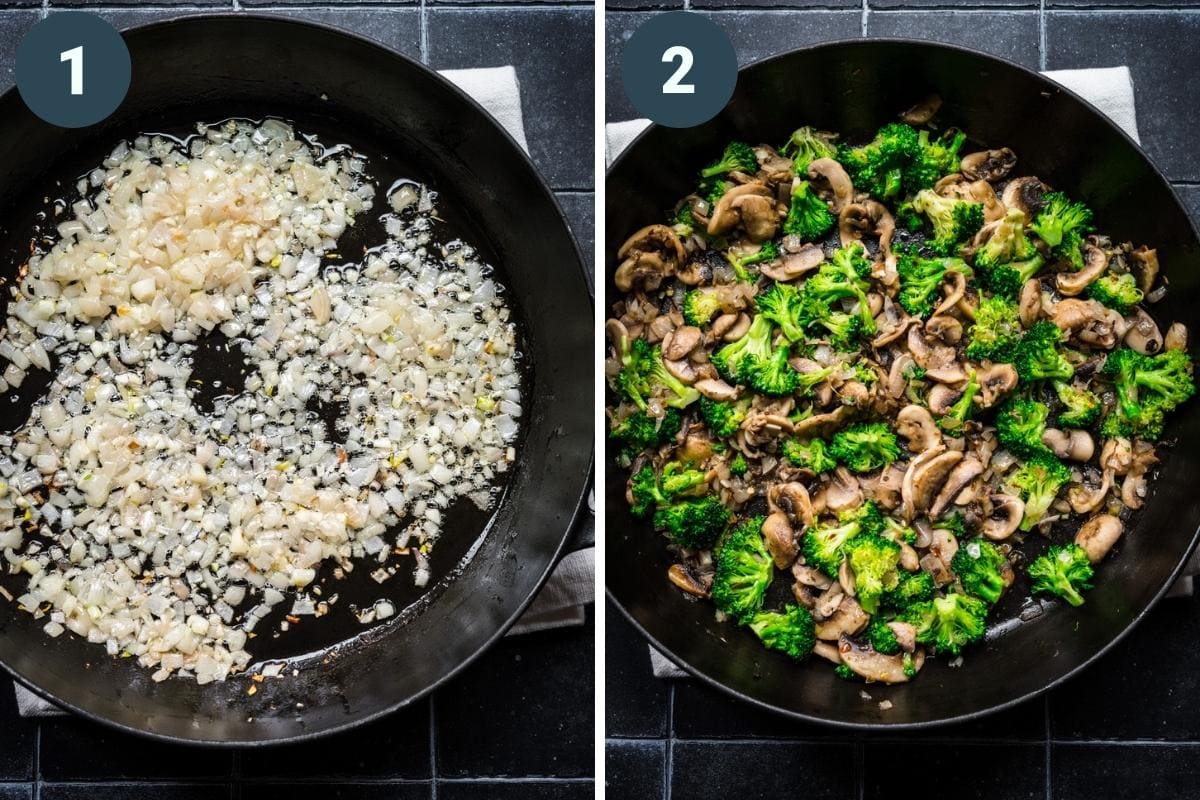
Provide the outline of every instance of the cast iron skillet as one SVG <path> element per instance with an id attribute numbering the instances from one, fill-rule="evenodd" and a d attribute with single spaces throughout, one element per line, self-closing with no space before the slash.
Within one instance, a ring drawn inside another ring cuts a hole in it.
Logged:
<path id="1" fill-rule="evenodd" d="M 695 172 L 732 138 L 781 143 L 797 127 L 808 124 L 867 140 L 877 127 L 932 91 L 944 98 L 938 121 L 960 127 L 980 144 L 1013 147 L 1019 158 L 1016 174 L 1033 174 L 1086 200 L 1095 210 L 1100 228 L 1115 239 L 1155 245 L 1172 290 L 1152 311 L 1158 320 L 1178 320 L 1199 331 L 1200 246 L 1192 224 L 1166 180 L 1132 140 L 1105 117 L 1072 93 L 1022 67 L 973 51 L 912 41 L 863 40 L 820 45 L 768 59 L 741 70 L 733 99 L 717 118 L 699 127 L 677 130 L 654 127 L 633 143 L 608 173 L 606 208 L 606 273 L 611 277 L 619 244 L 638 227 L 658 219 L 692 188 Z M 1055 607 L 1036 619 L 1022 622 L 1036 607 L 1016 604 L 1021 585 L 999 608 L 986 644 L 969 651 L 963 669 L 948 669 L 943 658 L 930 661 L 913 683 L 896 687 L 870 686 L 871 702 L 860 699 L 858 687 L 836 678 L 827 662 L 798 665 L 761 647 L 750 632 L 714 622 L 711 604 L 689 601 L 664 578 L 669 560 L 661 539 L 630 515 L 623 496 L 627 476 L 614 463 L 611 448 L 606 460 L 607 580 L 609 595 L 646 636 L 696 676 L 744 700 L 794 717 L 846 727 L 918 727 L 978 716 L 1025 700 L 1068 678 L 1109 648 L 1148 612 L 1180 571 L 1194 545 L 1200 517 L 1200 499 L 1195 490 L 1200 471 L 1200 407 L 1193 403 L 1175 417 L 1166 437 L 1178 441 L 1166 454 L 1145 508 L 1128 529 L 1115 554 L 1098 571 L 1097 585 L 1083 608 Z M 609 277 L 605 310 L 617 295 Z M 885 713 L 877 703 L 886 699 L 895 705 Z M 1122 669 L 1122 664 L 1109 660 L 1107 669 Z"/>
<path id="2" fill-rule="evenodd" d="M 325 143 L 349 142 L 372 156 L 372 170 L 384 188 L 398 176 L 428 181 L 442 193 L 438 208 L 450 217 L 453 230 L 484 251 L 508 289 L 523 340 L 526 409 L 517 465 L 491 519 L 460 508 L 450 515 L 443 541 L 432 557 L 439 585 L 419 600 L 407 575 L 377 586 L 361 570 L 346 584 L 341 613 L 297 626 L 293 636 L 271 639 L 279 619 L 261 628 L 258 656 L 300 656 L 298 676 L 263 682 L 250 697 L 247 677 L 201 687 L 184 679 L 152 684 L 148 672 L 67 634 L 51 641 L 29 615 L 0 602 L 0 664 L 48 699 L 104 723 L 161 738 L 205 744 L 257 744 L 309 738 L 356 725 L 412 702 L 450 678 L 505 632 L 529 601 L 552 567 L 578 507 L 589 467 L 592 437 L 591 306 L 576 247 L 555 200 L 519 147 L 487 113 L 452 85 L 414 61 L 335 29 L 282 19 L 239 15 L 181 19 L 126 33 L 133 64 L 133 82 L 122 108 L 97 128 L 68 131 L 54 128 L 32 117 L 14 90 L 0 97 L 0 199 L 5 253 L 28 232 L 28 224 L 57 179 L 68 182 L 102 158 L 120 138 L 145 131 L 184 130 L 193 121 L 273 115 L 295 120 L 302 129 L 318 131 Z M 367 632 L 350 619 L 348 605 L 385 594 L 396 596 L 407 613 Z M 0 409 L 0 423 L 10 430 L 24 420 L 13 407 Z M 0 268 L 11 278 L 21 259 L 6 255 Z M 367 242 L 361 234 L 341 244 L 348 254 Z M 229 360 L 217 347 L 210 355 L 217 371 Z"/>

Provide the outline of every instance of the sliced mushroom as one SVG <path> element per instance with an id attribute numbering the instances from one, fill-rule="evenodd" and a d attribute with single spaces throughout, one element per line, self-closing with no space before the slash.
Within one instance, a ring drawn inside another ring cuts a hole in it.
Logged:
<path id="1" fill-rule="evenodd" d="M 1090 461 L 1094 453 L 1094 442 L 1090 434 L 1084 430 L 1074 430 L 1064 431 L 1053 428 L 1046 428 L 1042 436 L 1042 442 L 1054 452 L 1060 458 L 1083 462 Z"/>
<path id="2" fill-rule="evenodd" d="M 812 180 L 821 179 L 828 185 L 833 196 L 832 211 L 838 215 L 844 207 L 853 201 L 854 191 L 852 182 L 842 165 L 833 159 L 827 158 L 821 158 L 811 161 L 808 167 L 808 175 Z"/>
<path id="3" fill-rule="evenodd" d="M 900 115 L 900 120 L 908 125 L 917 126 L 922 126 L 930 122 L 942 105 L 942 99 L 936 94 L 930 94 L 910 107 Z"/>
<path id="4" fill-rule="evenodd" d="M 852 636 L 863 630 L 869 622 L 869 617 L 856 600 L 851 597 L 844 596 L 834 612 L 825 619 L 816 623 L 816 635 L 818 639 L 827 641 L 832 640 L 837 640 L 843 636 Z"/>
<path id="5" fill-rule="evenodd" d="M 898 644 L 903 651 L 911 653 L 916 649 L 916 627 L 910 623 L 898 621 L 892 621 L 886 624 L 895 637 Z"/>
<path id="6" fill-rule="evenodd" d="M 668 570 L 668 578 L 672 584 L 684 591 L 697 597 L 708 597 L 709 592 L 692 571 L 682 564 L 675 563 Z"/>
<path id="7" fill-rule="evenodd" d="M 703 433 L 687 435 L 679 455 L 681 461 L 687 463 L 702 464 L 712 457 L 714 451 L 712 447 L 713 443 L 705 430 Z"/>
<path id="8" fill-rule="evenodd" d="M 991 506 L 991 514 L 983 520 L 980 528 L 984 536 L 993 541 L 1002 541 L 1012 535 L 1017 529 L 1024 515 L 1024 503 L 1020 498 L 1008 494 L 998 493 L 992 495 L 988 498 Z"/>
<path id="9" fill-rule="evenodd" d="M 618 251 L 618 258 L 622 260 L 614 276 L 614 283 L 621 292 L 631 292 L 634 286 L 639 284 L 648 290 L 657 289 L 663 278 L 673 275 L 676 269 L 686 258 L 686 252 L 679 238 L 671 227 L 659 224 L 644 227 L 629 237 Z"/>
<path id="10" fill-rule="evenodd" d="M 929 508 L 928 515 L 931 519 L 937 520 L 959 494 L 984 472 L 985 465 L 973 456 L 965 456 L 950 472 Z"/>
<path id="11" fill-rule="evenodd" d="M 1019 177 L 1010 181 L 1005 187 L 1001 199 L 1006 208 L 1020 210 L 1027 220 L 1033 220 L 1044 204 L 1043 197 L 1049 188 L 1035 177 Z"/>
<path id="12" fill-rule="evenodd" d="M 1104 502 L 1111 488 L 1113 481 L 1113 473 L 1111 469 L 1104 469 L 1102 476 L 1102 483 L 1097 487 L 1093 488 L 1083 484 L 1072 485 L 1067 492 L 1067 499 L 1073 511 L 1078 514 L 1088 514 L 1100 508 Z"/>
<path id="13" fill-rule="evenodd" d="M 834 470 L 824 488 L 823 496 L 825 509 L 832 513 L 836 513 L 856 508 L 862 504 L 864 497 L 858 481 L 844 466 L 839 466 Z"/>
<path id="14" fill-rule="evenodd" d="M 930 390 L 927 396 L 928 407 L 931 412 L 940 416 L 947 414 L 963 394 L 956 389 L 943 383 L 936 383 Z"/>
<path id="15" fill-rule="evenodd" d="M 824 261 L 824 253 L 821 247 L 810 243 L 803 246 L 798 252 L 785 254 L 780 260 L 764 264 L 760 268 L 760 272 L 773 280 L 781 282 L 791 281 L 817 269 Z"/>
<path id="16" fill-rule="evenodd" d="M 1108 266 L 1109 257 L 1106 251 L 1089 242 L 1085 245 L 1084 260 L 1084 267 L 1076 272 L 1060 272 L 1056 274 L 1055 279 L 1056 287 L 1061 295 L 1072 297 L 1082 294 L 1087 288 L 1092 283 L 1104 273 Z"/>
<path id="17" fill-rule="evenodd" d="M 851 203 L 842 207 L 838 215 L 839 240 L 840 246 L 844 248 L 852 242 L 859 242 L 871 225 L 866 208 L 861 203 Z"/>
<path id="18" fill-rule="evenodd" d="M 685 325 L 675 329 L 663 339 L 662 350 L 664 359 L 671 360 L 683 360 L 702 343 L 703 335 L 700 329 L 696 327 Z"/>
<path id="19" fill-rule="evenodd" d="M 907 660 L 903 654 L 887 655 L 876 652 L 867 645 L 857 644 L 844 636 L 839 641 L 838 649 L 843 663 L 866 681 L 893 684 L 908 682 L 924 664 L 924 655 L 922 650 L 915 651 Z"/>
<path id="20" fill-rule="evenodd" d="M 690 385 L 696 381 L 698 376 L 694 366 L 689 361 L 683 360 L 671 360 L 664 358 L 663 363 L 666 371 L 683 383 Z"/>
<path id="21" fill-rule="evenodd" d="M 1131 348 L 1144 355 L 1155 355 L 1163 349 L 1163 337 L 1156 323 L 1145 310 L 1138 308 L 1130 318 L 1126 319 L 1128 329 L 1124 337 L 1124 343 Z"/>
<path id="22" fill-rule="evenodd" d="M 996 222 L 1005 216 L 1006 209 L 997 196 L 991 184 L 981 179 L 969 179 L 964 175 L 956 173 L 944 177 L 935 184 L 934 189 L 939 195 L 983 204 L 983 218 L 985 223 Z"/>
<path id="23" fill-rule="evenodd" d="M 814 524 L 815 517 L 811 499 L 808 491 L 804 485 L 795 481 L 785 483 L 775 484 L 770 487 L 767 493 L 769 507 L 772 512 L 778 511 L 785 513 L 793 523 L 806 527 Z"/>
<path id="24" fill-rule="evenodd" d="M 836 665 L 842 663 L 840 654 L 836 645 L 829 642 L 817 641 L 813 649 L 813 654 L 822 658 Z"/>
<path id="25" fill-rule="evenodd" d="M 1094 300 L 1082 300 L 1073 298 L 1060 301 L 1053 308 L 1050 314 L 1051 321 L 1061 329 L 1069 333 L 1074 332 L 1105 318 L 1106 307 Z"/>
<path id="26" fill-rule="evenodd" d="M 910 505 L 915 513 L 924 513 L 933 503 L 937 493 L 946 482 L 952 470 L 963 458 L 963 453 L 955 450 L 949 450 L 921 463 L 915 458 L 909 469 L 911 476 L 906 475 L 905 487 L 909 488 L 908 497 L 905 497 L 904 507 Z M 905 495 L 904 488 L 901 496 Z"/>
<path id="27" fill-rule="evenodd" d="M 1170 325 L 1164 339 L 1164 346 L 1166 350 L 1186 350 L 1188 342 L 1188 329 L 1183 323 L 1175 322 Z"/>
<path id="28" fill-rule="evenodd" d="M 1016 154 L 1010 149 L 1005 147 L 997 149 L 986 150 L 968 154 L 961 159 L 960 172 L 971 180 L 984 180 L 996 183 L 1006 177 L 1016 164 Z"/>
<path id="29" fill-rule="evenodd" d="M 761 216 L 768 212 L 771 218 L 770 235 L 758 239 L 747 227 L 747 232 L 754 241 L 762 241 L 774 234 L 774 227 L 778 219 L 770 190 L 762 182 L 753 181 L 730 188 L 722 195 L 713 211 L 707 227 L 708 236 L 719 236 L 729 233 L 739 225 L 753 221 L 756 226 L 762 224 Z"/>
<path id="30" fill-rule="evenodd" d="M 753 322 L 747 313 L 740 313 L 734 322 L 724 334 L 721 338 L 727 342 L 733 342 L 743 337 L 749 330 Z"/>
<path id="31" fill-rule="evenodd" d="M 813 567 L 801 564 L 797 562 L 793 564 L 791 570 L 794 578 L 800 583 L 823 591 L 828 589 L 833 585 L 833 581 L 827 576 L 819 570 Z"/>
<path id="32" fill-rule="evenodd" d="M 910 354 L 904 353 L 894 358 L 890 368 L 885 386 L 888 395 L 895 399 L 902 397 L 908 384 L 910 371 L 917 364 Z"/>
<path id="33" fill-rule="evenodd" d="M 799 551 L 797 546 L 795 533 L 786 514 L 780 511 L 768 515 L 764 521 L 761 529 L 767 550 L 771 555 L 776 567 L 780 569 L 786 569 L 795 561 Z"/>
<path id="34" fill-rule="evenodd" d="M 1121 486 L 1121 495 L 1122 503 L 1129 508 L 1135 510 L 1141 508 L 1146 490 L 1146 473 L 1158 460 L 1154 445 L 1141 441 L 1135 441 L 1132 446 L 1131 459 Z"/>
<path id="35" fill-rule="evenodd" d="M 966 280 L 964 275 L 956 269 L 948 269 L 944 274 L 942 289 L 944 298 L 934 310 L 932 316 L 948 314 L 958 305 L 965 295 L 966 287 Z"/>
<path id="36" fill-rule="evenodd" d="M 838 570 L 838 582 L 843 588 L 847 596 L 852 597 L 856 597 L 856 584 L 855 575 L 849 563 L 849 559 L 843 559 Z"/>
<path id="37" fill-rule="evenodd" d="M 1123 532 L 1123 523 L 1116 517 L 1105 513 L 1091 518 L 1080 527 L 1074 539 L 1075 544 L 1084 549 L 1092 563 L 1097 563 L 1105 557 L 1119 539 Z"/>
<path id="38" fill-rule="evenodd" d="M 942 435 L 928 410 L 922 406 L 914 404 L 910 404 L 899 411 L 896 418 L 895 427 L 896 433 L 908 441 L 908 447 L 911 452 L 920 453 L 927 451 L 942 443 Z"/>
<path id="39" fill-rule="evenodd" d="M 1143 245 L 1135 249 L 1132 253 L 1133 258 L 1137 265 L 1136 274 L 1139 289 L 1148 295 L 1153 288 L 1160 270 L 1156 249 L 1150 248 Z"/>
<path id="40" fill-rule="evenodd" d="M 835 581 L 817 598 L 812 610 L 815 619 L 820 620 L 830 619 L 838 610 L 845 596 L 844 590 L 840 583 Z"/>
<path id="41" fill-rule="evenodd" d="M 722 380 L 716 379 L 706 378 L 695 382 L 694 387 L 701 395 L 715 401 L 722 402 L 729 401 L 737 397 L 737 391 L 736 387 L 731 386 Z"/>
<path id="42" fill-rule="evenodd" d="M 853 411 L 849 406 L 839 406 L 838 408 L 828 413 L 810 416 L 794 424 L 794 434 L 800 438 L 804 439 L 828 437 L 845 425 Z"/>
<path id="43" fill-rule="evenodd" d="M 618 358 L 623 357 L 628 351 L 630 338 L 627 328 L 620 320 L 614 319 L 608 319 L 605 324 L 605 328 L 606 334 L 612 343 L 615 352 Z"/>
<path id="44" fill-rule="evenodd" d="M 959 544 L 953 533 L 949 529 L 935 527 L 932 531 L 932 539 L 928 553 L 932 555 L 948 568 L 959 549 Z"/>
<path id="45" fill-rule="evenodd" d="M 881 508 L 888 511 L 896 509 L 901 504 L 901 490 L 905 469 L 901 464 L 894 463 L 874 476 L 864 476 L 859 480 L 865 495 L 872 500 Z"/>
<path id="46" fill-rule="evenodd" d="M 979 384 L 979 404 L 981 408 L 990 408 L 1002 397 L 1016 388 L 1019 376 L 1014 366 L 1007 363 L 995 363 L 987 366 L 980 366 L 976 371 L 976 377 Z"/>
<path id="47" fill-rule="evenodd" d="M 962 323 L 954 317 L 946 315 L 931 316 L 925 323 L 924 328 L 926 334 L 948 345 L 953 345 L 961 341 L 963 330 Z"/>
<path id="48" fill-rule="evenodd" d="M 1042 308 L 1042 289 L 1040 281 L 1035 278 L 1031 278 L 1023 285 L 1019 300 L 1019 315 L 1022 326 L 1027 328 L 1033 325 L 1040 316 Z"/>

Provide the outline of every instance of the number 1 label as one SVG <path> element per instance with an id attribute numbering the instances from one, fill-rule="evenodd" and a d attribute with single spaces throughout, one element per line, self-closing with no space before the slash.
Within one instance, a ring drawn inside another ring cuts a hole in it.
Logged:
<path id="1" fill-rule="evenodd" d="M 70 95 L 81 95 L 84 93 L 83 84 L 83 46 L 78 46 L 60 53 L 60 62 L 70 62 Z"/>

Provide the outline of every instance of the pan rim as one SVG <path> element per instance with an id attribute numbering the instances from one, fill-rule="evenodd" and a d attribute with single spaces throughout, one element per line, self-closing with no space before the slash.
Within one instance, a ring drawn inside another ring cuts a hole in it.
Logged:
<path id="1" fill-rule="evenodd" d="M 568 494 L 570 512 L 554 550 L 530 591 L 518 604 L 512 614 L 472 653 L 453 668 L 416 693 L 352 720 L 318 730 L 268 739 L 238 739 L 188 738 L 146 730 L 119 722 L 62 700 L 41 688 L 0 658 L 0 676 L 7 675 L 34 694 L 61 709 L 110 729 L 157 741 L 205 749 L 220 748 L 256 749 L 307 742 L 339 734 L 370 723 L 419 702 L 452 681 L 504 638 L 536 598 L 555 568 L 566 554 L 567 541 L 583 513 L 596 458 L 594 447 L 586 471 L 581 473 L 578 492 Z M 533 178 L 537 188 L 556 213 L 574 253 L 574 266 L 587 289 L 587 274 L 582 251 L 559 200 L 530 156 L 500 122 L 474 98 L 430 66 L 385 44 L 334 24 L 271 14 L 248 12 L 181 12 L 144 24 L 137 24 L 120 29 L 121 36 L 140 35 L 161 29 L 212 21 L 240 23 L 245 20 L 315 29 L 351 40 L 357 47 L 367 47 L 423 72 L 467 104 L 505 144 L 511 157 L 516 159 Z M 7 101 L 18 91 L 14 85 L 0 95 L 0 102 Z M 595 295 L 588 292 L 588 301 L 594 311 Z"/>
<path id="2" fill-rule="evenodd" d="M 661 653 L 692 676 L 725 694 L 760 709 L 795 720 L 847 731 L 909 731 L 926 730 L 980 719 L 1037 698 L 1077 676 L 1106 654 L 1134 630 L 1165 596 L 1183 571 L 1200 541 L 1200 526 L 1192 532 L 1190 542 L 1163 584 L 1141 610 L 1109 641 L 1090 656 L 1045 685 L 1003 702 L 953 716 L 913 722 L 853 722 L 826 718 L 774 705 L 728 686 L 694 666 L 660 643 L 633 615 L 606 584 L 605 596 L 639 634 Z M 901 37 L 871 37 L 850 39 L 834 39 L 795 48 L 756 60 L 738 68 L 739 81 L 746 71 L 802 53 L 840 47 L 873 47 L 882 44 L 897 44 L 933 50 L 946 50 L 962 53 L 1020 71 L 1033 78 L 1047 90 L 1058 92 L 1080 104 L 1093 116 L 1125 140 L 1143 160 L 1168 192 L 1178 208 L 1183 212 L 1194 239 L 1200 242 L 1200 229 L 1173 186 L 1156 163 L 1136 140 L 1093 104 L 1069 88 L 1024 65 L 974 48 L 941 42 Z M 622 162 L 650 133 L 664 127 L 652 122 L 628 143 L 607 168 L 605 176 L 606 182 Z"/>

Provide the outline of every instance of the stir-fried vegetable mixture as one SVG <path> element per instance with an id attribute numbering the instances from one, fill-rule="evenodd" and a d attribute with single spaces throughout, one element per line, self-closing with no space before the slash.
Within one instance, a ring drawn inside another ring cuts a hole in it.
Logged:
<path id="1" fill-rule="evenodd" d="M 815 652 L 845 677 L 893 683 L 912 679 L 929 653 L 955 659 L 986 635 L 989 614 L 1006 594 L 1031 592 L 1079 607 L 1093 584 L 1095 567 L 1119 540 L 1129 514 L 1142 506 L 1170 413 L 1194 394 L 1193 366 L 1181 323 L 1162 330 L 1146 310 L 1165 293 L 1155 250 L 1110 241 L 1083 200 L 1021 173 L 1009 148 L 969 151 L 964 133 L 891 123 L 859 147 L 805 126 L 779 147 L 733 142 L 698 174 L 696 187 L 663 222 L 640 229 L 620 248 L 614 283 L 621 292 L 607 326 L 610 430 L 621 463 L 631 469 L 628 502 L 665 536 L 676 560 L 667 577 L 684 592 L 711 599 L 720 615 L 754 632 L 765 646 L 799 660 Z"/>

